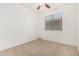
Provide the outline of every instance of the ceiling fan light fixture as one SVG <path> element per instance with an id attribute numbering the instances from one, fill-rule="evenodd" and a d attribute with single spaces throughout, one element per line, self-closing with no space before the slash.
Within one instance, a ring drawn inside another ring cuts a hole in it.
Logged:
<path id="1" fill-rule="evenodd" d="M 47 4 L 44 5 L 48 8 L 49 8 L 51 7 Z"/>
<path id="2" fill-rule="evenodd" d="M 38 7 L 37 8 L 38 11 L 41 7 L 45 7 L 49 9 L 51 7 L 46 3 L 42 4 L 44 3 L 40 3 Z"/>

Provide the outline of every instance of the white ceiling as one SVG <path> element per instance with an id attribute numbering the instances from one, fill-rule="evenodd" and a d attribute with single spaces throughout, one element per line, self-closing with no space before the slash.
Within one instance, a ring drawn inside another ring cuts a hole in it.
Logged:
<path id="1" fill-rule="evenodd" d="M 50 4 L 50 9 L 48 9 L 45 7 L 41 7 L 40 10 L 37 10 L 37 8 L 39 5 L 39 3 L 24 3 L 20 4 L 38 13 L 42 13 L 55 9 L 59 8 L 64 5 L 61 3 L 48 3 L 49 6 Z"/>

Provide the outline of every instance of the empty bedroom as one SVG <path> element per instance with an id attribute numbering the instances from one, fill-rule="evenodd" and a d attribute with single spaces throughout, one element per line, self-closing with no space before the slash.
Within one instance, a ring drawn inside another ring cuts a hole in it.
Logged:
<path id="1" fill-rule="evenodd" d="M 79 56 L 79 3 L 0 3 L 0 56 Z"/>

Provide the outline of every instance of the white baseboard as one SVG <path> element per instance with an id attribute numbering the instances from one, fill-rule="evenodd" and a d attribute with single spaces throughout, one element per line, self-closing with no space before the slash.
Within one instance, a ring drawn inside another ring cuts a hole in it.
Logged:
<path id="1" fill-rule="evenodd" d="M 38 37 L 34 37 L 34 38 L 26 40 L 20 41 L 16 42 L 18 43 L 11 44 L 1 49 L 0 50 L 1 51 L 14 47 L 15 47 L 22 44 L 27 43 L 34 40 L 38 39 Z"/>
<path id="2" fill-rule="evenodd" d="M 60 41 L 50 40 L 41 38 L 41 39 L 50 41 L 59 43 L 68 45 L 72 46 L 76 46 L 76 44 L 74 44 L 66 42 Z"/>

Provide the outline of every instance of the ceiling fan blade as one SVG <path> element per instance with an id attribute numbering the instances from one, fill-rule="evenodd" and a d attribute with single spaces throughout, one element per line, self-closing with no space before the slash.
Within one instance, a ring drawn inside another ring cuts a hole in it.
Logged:
<path id="1" fill-rule="evenodd" d="M 49 8 L 51 7 L 47 4 L 44 5 L 48 8 Z"/>
<path id="2" fill-rule="evenodd" d="M 39 11 L 40 7 L 40 6 L 38 6 L 37 8 Z"/>

